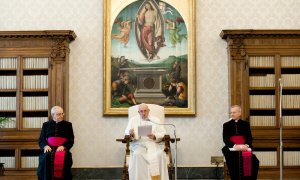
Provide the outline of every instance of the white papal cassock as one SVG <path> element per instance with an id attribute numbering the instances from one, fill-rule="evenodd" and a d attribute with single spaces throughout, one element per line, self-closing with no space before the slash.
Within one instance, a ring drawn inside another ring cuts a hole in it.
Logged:
<path id="1" fill-rule="evenodd" d="M 131 150 L 130 154 L 129 167 L 128 172 L 129 170 L 129 180 L 151 180 L 151 177 L 160 177 L 161 180 L 167 180 L 169 179 L 167 166 L 166 155 L 164 151 L 164 145 L 159 143 L 162 139 L 166 133 L 165 129 L 162 125 L 158 125 L 152 122 L 160 123 L 160 120 L 157 118 L 150 115 L 148 119 L 152 121 L 148 121 L 144 120 L 138 115 L 130 119 L 125 131 L 125 135 L 129 135 L 130 129 L 134 128 L 135 135 L 133 140 L 130 145 L 130 150 Z M 156 140 L 149 139 L 147 136 L 138 136 L 138 126 L 142 125 L 152 125 L 152 132 L 155 136 Z"/>

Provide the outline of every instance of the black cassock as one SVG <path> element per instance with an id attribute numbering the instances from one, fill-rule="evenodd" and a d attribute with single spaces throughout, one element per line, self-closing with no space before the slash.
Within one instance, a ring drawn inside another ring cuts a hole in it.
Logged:
<path id="1" fill-rule="evenodd" d="M 252 136 L 251 132 L 250 125 L 249 123 L 243 120 L 238 120 L 236 123 L 235 120 L 231 120 L 223 124 L 223 140 L 225 144 L 225 145 L 222 150 L 223 154 L 224 154 L 229 171 L 231 179 L 234 180 L 247 180 L 245 179 L 253 180 L 257 179 L 257 175 L 259 166 L 259 161 L 256 156 L 252 154 L 251 176 L 246 176 L 248 177 L 243 176 L 243 159 L 241 151 L 230 151 L 229 148 L 233 148 L 234 144 L 230 139 L 231 136 L 243 136 L 245 140 L 245 144 L 249 145 L 249 146 L 252 150 Z"/>
<path id="2" fill-rule="evenodd" d="M 44 148 L 47 144 L 48 146 L 47 139 L 50 137 L 59 137 L 66 138 L 66 142 L 62 144 L 65 148 L 66 150 L 63 171 L 63 178 L 60 179 L 68 180 L 72 179 L 71 168 L 72 164 L 73 164 L 71 151 L 69 151 L 72 147 L 74 143 L 74 136 L 73 132 L 72 123 L 65 121 L 64 120 L 58 123 L 57 124 L 54 120 L 50 120 L 50 121 L 44 123 L 41 132 L 39 140 L 39 146 L 41 150 L 41 152 L 39 158 L 39 163 L 37 175 L 38 175 L 39 180 L 49 180 L 56 179 L 52 177 L 53 175 L 53 168 L 54 152 L 56 151 L 57 147 L 53 147 L 49 146 L 53 149 L 52 150 L 51 154 L 50 152 L 44 153 Z"/>

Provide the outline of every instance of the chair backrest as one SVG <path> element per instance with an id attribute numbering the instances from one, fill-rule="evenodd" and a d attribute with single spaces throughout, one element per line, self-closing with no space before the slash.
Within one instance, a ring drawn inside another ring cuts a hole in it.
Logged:
<path id="1" fill-rule="evenodd" d="M 165 116 L 164 107 L 159 105 L 153 104 L 147 104 L 148 108 L 150 109 L 149 116 L 153 116 L 158 118 L 160 121 L 160 123 L 164 123 L 165 119 Z M 130 119 L 135 116 L 139 115 L 138 111 L 139 107 L 139 105 L 134 105 L 136 106 L 130 106 L 132 107 L 128 108 L 128 118 Z"/>

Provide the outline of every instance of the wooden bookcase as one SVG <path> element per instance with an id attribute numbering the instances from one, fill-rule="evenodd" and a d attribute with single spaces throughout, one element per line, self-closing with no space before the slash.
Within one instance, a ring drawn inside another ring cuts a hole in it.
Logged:
<path id="1" fill-rule="evenodd" d="M 300 177 L 300 77 L 300 30 L 223 30 L 220 35 L 228 44 L 229 66 L 230 96 L 231 104 L 241 104 L 243 111 L 242 118 L 250 122 L 253 136 L 253 140 L 254 152 L 260 161 L 259 178 L 280 178 L 280 86 L 280 78 L 283 85 L 282 95 L 283 152 L 283 178 L 290 178 Z"/>
<path id="2" fill-rule="evenodd" d="M 64 108 L 67 120 L 68 112 L 68 69 L 69 43 L 76 39 L 76 35 L 73 31 L 67 30 L 53 30 L 51 31 L 4 31 L 0 32 L 0 117 L 9 117 L 10 121 L 3 123 L 0 129 L 0 162 L 4 163 L 5 170 L 5 175 L 36 175 L 36 171 L 38 163 L 38 156 L 40 151 L 38 145 L 38 140 L 42 123 L 49 120 L 51 106 L 58 105 Z"/>

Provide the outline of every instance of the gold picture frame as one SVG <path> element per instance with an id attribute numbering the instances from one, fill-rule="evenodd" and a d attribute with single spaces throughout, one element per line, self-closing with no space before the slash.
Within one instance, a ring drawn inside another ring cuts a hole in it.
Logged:
<path id="1" fill-rule="evenodd" d="M 103 73 L 104 81 L 103 98 L 103 115 L 119 116 L 128 114 L 128 107 L 141 103 L 146 103 L 159 104 L 165 107 L 165 115 L 195 116 L 196 112 L 196 63 L 195 0 L 104 0 L 104 40 Z"/>

